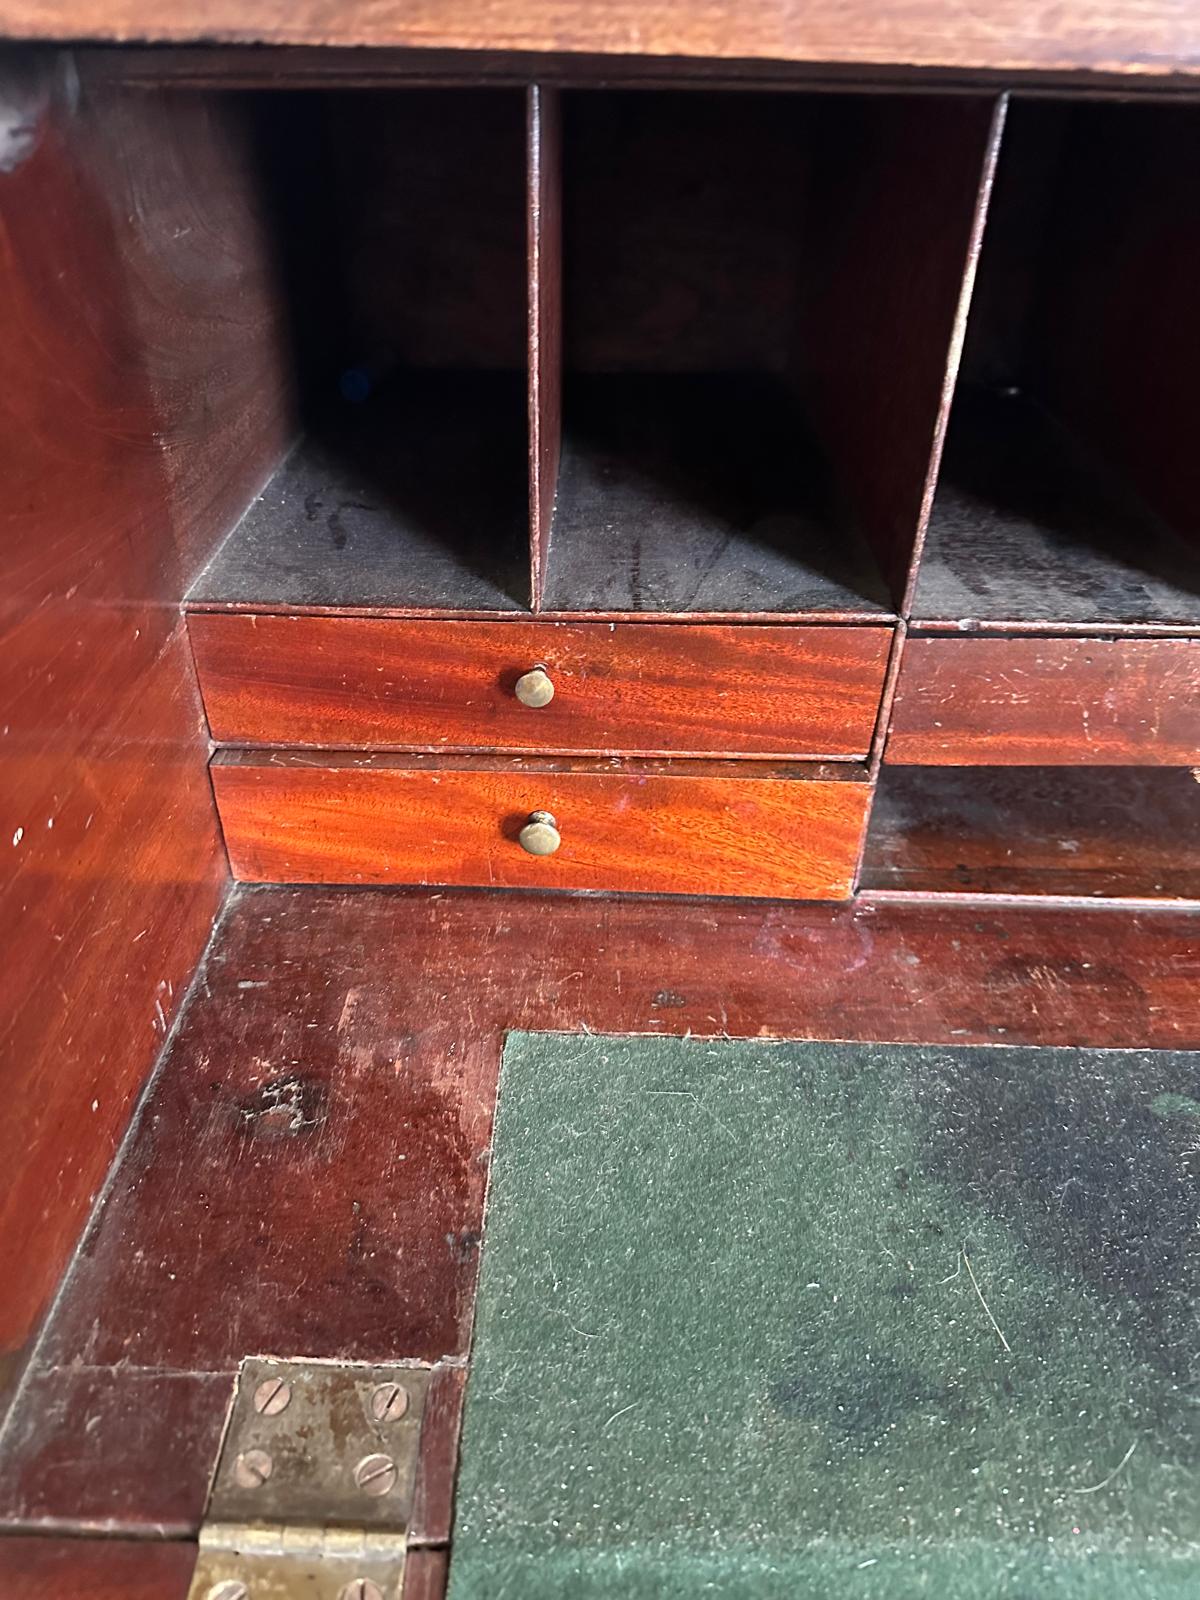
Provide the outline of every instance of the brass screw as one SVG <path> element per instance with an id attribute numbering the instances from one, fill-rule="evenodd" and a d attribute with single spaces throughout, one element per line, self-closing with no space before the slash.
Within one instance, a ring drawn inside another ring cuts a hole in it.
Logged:
<path id="1" fill-rule="evenodd" d="M 339 1592 L 338 1600 L 384 1600 L 383 1594 L 379 1586 L 370 1579 L 366 1578 L 356 1578 L 347 1583 Z"/>
<path id="2" fill-rule="evenodd" d="M 266 1379 L 257 1386 L 253 1398 L 253 1408 L 258 1415 L 272 1416 L 277 1415 L 286 1409 L 292 1397 L 292 1387 L 282 1378 L 275 1376 Z"/>
<path id="3" fill-rule="evenodd" d="M 245 1583 L 238 1579 L 227 1579 L 218 1582 L 207 1591 L 205 1600 L 248 1600 L 249 1591 Z"/>
<path id="4" fill-rule="evenodd" d="M 353 1473 L 355 1484 L 365 1494 L 374 1498 L 385 1496 L 394 1487 L 398 1477 L 398 1470 L 394 1461 L 387 1455 L 376 1453 L 365 1457 L 357 1463 Z"/>
<path id="5" fill-rule="evenodd" d="M 389 1423 L 397 1421 L 404 1417 L 409 1408 L 410 1398 L 408 1392 L 402 1385 L 392 1382 L 382 1384 L 375 1388 L 370 1398 L 370 1410 L 372 1418 L 379 1422 Z"/>
<path id="6" fill-rule="evenodd" d="M 271 1477 L 273 1470 L 273 1459 L 266 1451 L 259 1449 L 251 1449 L 237 1456 L 234 1465 L 234 1474 L 237 1484 L 243 1488 L 259 1488 Z"/>

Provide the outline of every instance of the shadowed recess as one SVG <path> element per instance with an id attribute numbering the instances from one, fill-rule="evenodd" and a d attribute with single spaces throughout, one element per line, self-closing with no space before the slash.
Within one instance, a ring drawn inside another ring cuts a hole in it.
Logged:
<path id="1" fill-rule="evenodd" d="M 1193 1595 L 1200 1581 L 1196 1411 L 1200 1057 L 1170 1052 L 808 1044 L 511 1034 L 504 1056 L 455 1531 L 450 1600 L 515 1596 L 816 1596 L 870 1600 L 942 1593 L 960 1600 Z"/>

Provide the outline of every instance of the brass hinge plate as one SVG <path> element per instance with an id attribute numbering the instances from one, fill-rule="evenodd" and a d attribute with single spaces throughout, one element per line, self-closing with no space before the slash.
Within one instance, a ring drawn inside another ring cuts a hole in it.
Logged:
<path id="1" fill-rule="evenodd" d="M 399 1600 L 417 1465 L 420 1431 L 431 1374 L 428 1366 L 376 1366 L 253 1358 L 243 1362 L 212 1485 L 189 1600 Z"/>

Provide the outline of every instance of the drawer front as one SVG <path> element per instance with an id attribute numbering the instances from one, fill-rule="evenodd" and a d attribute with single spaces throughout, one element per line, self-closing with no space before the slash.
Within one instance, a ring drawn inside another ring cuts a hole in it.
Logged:
<path id="1" fill-rule="evenodd" d="M 905 647 L 885 757 L 889 763 L 913 765 L 1193 765 L 1200 761 L 1200 640 L 1018 638 L 966 638 L 911 638 Z"/>
<path id="2" fill-rule="evenodd" d="M 212 736 L 219 743 L 362 749 L 549 751 L 589 754 L 730 755 L 861 759 L 869 749 L 880 700 L 890 640 L 889 628 L 724 626 L 525 622 L 421 622 L 371 618 L 192 613 L 189 625 Z M 550 703 L 534 708 L 517 698 L 517 680 L 543 664 L 555 690 Z"/>
<path id="3" fill-rule="evenodd" d="M 217 753 L 211 771 L 233 872 L 243 882 L 458 885 L 827 899 L 843 899 L 851 893 L 869 795 L 866 781 L 747 774 L 753 764 L 690 763 L 701 772 L 639 771 L 637 764 L 535 769 L 534 763 L 405 764 L 402 757 L 316 759 L 233 751 Z M 552 813 L 562 840 L 556 854 L 530 855 L 517 837 L 534 812 Z"/>

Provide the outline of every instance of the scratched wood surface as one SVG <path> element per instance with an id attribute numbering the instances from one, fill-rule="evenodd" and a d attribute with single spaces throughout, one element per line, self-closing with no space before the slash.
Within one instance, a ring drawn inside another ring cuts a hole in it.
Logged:
<path id="1" fill-rule="evenodd" d="M 835 906 L 569 898 L 548 905 L 539 895 L 267 889 L 239 892 L 101 1213 L 76 1264 L 8 1439 L 1 1491 L 4 1523 L 185 1533 L 196 1526 L 234 1368 L 244 1354 L 261 1350 L 365 1360 L 467 1353 L 496 1073 L 507 1028 L 952 1041 L 1198 1047 L 1199 917 L 1182 913 L 866 904 Z M 426 1536 L 435 1543 L 447 1513 L 429 1511 Z"/>
<path id="2" fill-rule="evenodd" d="M 281 0 L 191 0 L 167 11 L 144 0 L 119 0 L 111 5 L 79 0 L 66 8 L 52 0 L 2 0 L 0 31 L 15 38 L 210 41 L 328 45 L 406 45 L 423 49 L 510 50 L 777 60 L 975 69 L 1112 71 L 1138 77 L 1200 71 L 1200 28 L 1189 0 L 1078 0 L 1053 8 L 1027 0 L 993 0 L 984 13 L 971 4 L 911 0 L 902 6 L 882 6 L 875 0 L 814 0 L 801 8 L 775 0 L 656 0 L 650 8 L 636 0 L 551 5 L 549 0 L 386 0 L 304 0 L 284 5 Z"/>
<path id="3" fill-rule="evenodd" d="M 561 98 L 556 88 L 532 85 L 527 94 L 527 205 L 528 333 L 531 593 L 534 609 L 541 607 L 558 478 L 561 441 L 562 328 L 562 165 Z"/>
<path id="4" fill-rule="evenodd" d="M 211 772 L 233 875 L 242 881 L 278 883 L 445 884 L 519 888 L 841 899 L 851 894 L 870 794 L 864 774 L 851 767 L 794 767 L 742 762 L 557 761 L 547 758 L 430 757 L 223 750 L 214 759 Z M 519 833 L 536 811 L 554 816 L 563 842 L 553 855 L 529 855 L 519 843 Z"/>
<path id="5" fill-rule="evenodd" d="M 836 471 L 840 490 L 873 551 L 896 608 L 904 602 L 914 552 L 918 546 L 936 451 L 944 433 L 965 313 L 964 284 L 978 252 L 983 212 L 1004 124 L 1004 103 L 988 96 L 947 98 L 882 96 L 824 99 L 816 106 L 814 168 L 801 254 L 792 356 L 795 377 Z"/>
<path id="6" fill-rule="evenodd" d="M 627 754 L 865 757 L 879 706 L 890 635 L 889 629 L 436 621 L 193 613 L 188 624 L 210 728 L 217 742 L 354 748 L 462 749 Z M 556 689 L 550 704 L 529 709 L 515 697 L 515 682 L 537 664 L 545 667 Z"/>
<path id="7" fill-rule="evenodd" d="M 69 1594 L 76 1600 L 186 1600 L 196 1557 L 193 1543 L 43 1536 L 0 1537 L 0 1590 L 7 1600 L 50 1600 Z M 447 1557 L 443 1549 L 417 1547 L 409 1551 L 405 1566 L 403 1600 L 440 1600 L 446 1585 Z"/>
<path id="8" fill-rule="evenodd" d="M 7 1600 L 51 1600 L 68 1594 L 76 1600 L 186 1600 L 195 1560 L 195 1547 L 179 1544 L 62 1537 L 9 1536 L 0 1539 L 0 1591 Z"/>
<path id="9" fill-rule="evenodd" d="M 77 101 L 17 54 L 6 59 L 2 93 L 22 129 L 5 153 L 0 261 L 3 515 L 0 524 L 4 625 L 0 653 L 5 871 L 0 906 L 7 955 L 0 974 L 0 1082 L 9 1112 L 0 1128 L 0 1161 L 6 1176 L 0 1207 L 0 1351 L 11 1374 L 61 1273 L 209 932 L 227 874 L 203 770 L 205 734 L 177 603 L 197 567 L 265 476 L 281 448 L 289 400 L 240 113 L 235 105 L 99 89 Z M 196 253 L 195 239 L 219 238 L 231 247 Z"/>
<path id="10" fill-rule="evenodd" d="M 923 619 L 1195 625 L 1200 618 L 1200 474 L 1188 442 L 1197 420 L 1190 375 L 1200 354 L 1200 319 L 1190 287 L 1200 270 L 1200 207 L 1193 178 L 1200 153 L 1200 120 L 1191 106 L 1070 103 L 1014 98 L 1007 123 L 969 323 L 963 371 L 913 613 Z"/>
<path id="11" fill-rule="evenodd" d="M 885 767 L 875 796 L 860 882 L 865 891 L 968 894 L 1021 894 L 1161 900 L 1200 898 L 1200 784 L 1192 771 L 1145 767 Z"/>
<path id="12" fill-rule="evenodd" d="M 956 766 L 1191 766 L 1200 761 L 1200 641 L 1183 639 L 927 638 L 909 636 L 892 711 L 885 760 L 893 764 Z"/>

